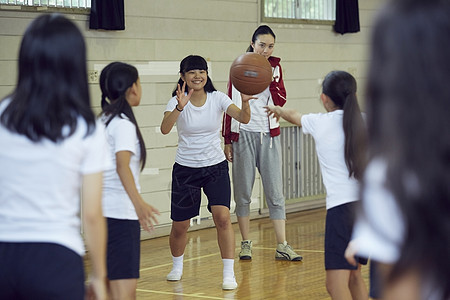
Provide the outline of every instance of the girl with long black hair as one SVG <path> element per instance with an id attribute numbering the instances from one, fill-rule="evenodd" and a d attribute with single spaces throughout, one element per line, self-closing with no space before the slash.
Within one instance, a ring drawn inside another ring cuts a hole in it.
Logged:
<path id="1" fill-rule="evenodd" d="M 450 188 L 450 86 L 448 82 L 450 75 L 450 40 L 445 38 L 450 35 L 450 2 L 443 0 L 398 0 L 388 2 L 377 17 L 372 35 L 370 63 L 367 87 L 367 111 L 370 160 L 363 183 L 362 213 L 355 225 L 354 240 L 350 246 L 347 255 L 351 262 L 354 253 L 364 256 L 369 256 L 378 263 L 383 285 L 382 298 L 400 300 L 431 299 L 445 300 L 450 299 Z"/>
<path id="2" fill-rule="evenodd" d="M 332 71 L 323 80 L 321 98 L 323 105 L 327 112 L 303 115 L 293 109 L 285 109 L 278 106 L 270 106 L 266 108 L 269 114 L 286 120 L 296 125 L 301 126 L 305 134 L 311 134 L 315 141 L 317 153 L 324 183 L 327 192 L 326 201 L 327 214 L 326 219 L 325 242 L 325 253 L 326 287 L 332 299 L 368 299 L 367 290 L 361 274 L 361 264 L 367 264 L 366 260 L 360 260 L 355 266 L 348 263 L 344 255 L 346 247 L 350 240 L 353 226 L 355 206 L 360 198 L 359 193 L 359 181 L 363 174 L 365 163 L 365 157 L 366 131 L 362 115 L 356 98 L 357 86 L 355 78 L 349 73 L 342 71 Z"/>
<path id="3" fill-rule="evenodd" d="M 103 205 L 104 215 L 107 219 L 108 229 L 107 266 L 110 292 L 112 299 L 136 299 L 137 278 L 139 278 L 140 252 L 140 224 L 147 232 L 152 229 L 154 223 L 158 223 L 155 215 L 159 215 L 159 211 L 144 201 L 140 194 L 139 175 L 146 163 L 146 150 L 144 141 L 132 109 L 140 104 L 142 90 L 137 69 L 133 66 L 120 62 L 113 62 L 103 69 L 100 78 L 100 85 L 102 93 L 102 111 L 101 118 L 106 126 L 106 137 L 110 147 L 113 167 L 105 172 L 103 187 Z"/>
<path id="4" fill-rule="evenodd" d="M 97 122 L 91 109 L 87 78 L 85 41 L 78 27 L 64 16 L 56 14 L 45 14 L 35 19 L 28 27 L 23 37 L 19 52 L 17 85 L 12 94 L 3 99 L 0 106 L 0 299 L 85 299 L 85 284 L 83 262 L 84 248 L 80 225 L 80 213 L 82 217 L 84 238 L 89 254 L 91 269 L 88 292 L 89 296 L 98 299 L 107 299 L 105 282 L 106 272 L 105 264 L 106 226 L 102 215 L 101 196 L 102 172 L 110 166 L 103 125 Z"/>

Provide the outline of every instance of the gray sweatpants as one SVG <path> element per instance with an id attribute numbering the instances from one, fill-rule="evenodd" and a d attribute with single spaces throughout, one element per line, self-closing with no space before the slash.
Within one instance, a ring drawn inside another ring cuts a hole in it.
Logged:
<path id="1" fill-rule="evenodd" d="M 251 196 L 257 168 L 261 176 L 265 195 L 271 219 L 277 220 L 286 218 L 285 207 L 285 200 L 282 188 L 282 164 L 280 136 L 271 138 L 269 133 L 265 134 L 256 132 L 250 132 L 241 130 L 239 134 L 239 140 L 232 143 L 233 153 L 232 174 L 234 190 L 234 199 L 236 203 L 236 215 L 239 217 L 249 216 L 250 210 Z"/>

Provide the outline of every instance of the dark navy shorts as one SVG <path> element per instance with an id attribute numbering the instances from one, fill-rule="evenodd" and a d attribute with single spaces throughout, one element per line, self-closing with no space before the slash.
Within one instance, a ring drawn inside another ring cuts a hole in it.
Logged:
<path id="1" fill-rule="evenodd" d="M 325 241 L 325 269 L 327 270 L 338 269 L 355 270 L 358 268 L 348 263 L 344 255 L 346 249 L 351 238 L 355 216 L 355 212 L 358 202 L 350 202 L 332 208 L 327 211 L 326 218 Z M 367 259 L 356 257 L 357 262 L 364 265 L 367 264 Z"/>
<path id="2" fill-rule="evenodd" d="M 84 272 L 83 260 L 81 256 L 72 250 L 62 245 L 51 243 L 16 243 L 0 242 L 0 299 L 28 299 L 57 300 L 61 299 L 80 300 L 84 299 L 84 284 L 85 279 Z"/>
<path id="3" fill-rule="evenodd" d="M 370 277 L 370 281 L 369 288 L 370 286 L 369 292 L 369 296 L 374 299 L 381 299 L 382 297 L 382 280 L 381 275 L 379 271 L 377 262 L 370 260 L 370 271 L 369 275 Z"/>
<path id="4" fill-rule="evenodd" d="M 107 220 L 108 233 L 107 250 L 107 274 L 109 280 L 113 280 L 139 278 L 140 256 L 140 225 L 138 220 L 130 220 L 122 219 L 106 218 Z"/>
<path id="5" fill-rule="evenodd" d="M 194 168 L 183 166 L 177 163 L 174 164 L 172 174 L 171 212 L 171 219 L 174 221 L 184 221 L 199 215 L 201 200 L 201 188 L 208 199 L 208 210 L 211 211 L 211 206 L 220 205 L 230 208 L 231 188 L 229 174 L 228 163 L 225 159 L 224 161 L 215 165 L 206 167 Z"/>

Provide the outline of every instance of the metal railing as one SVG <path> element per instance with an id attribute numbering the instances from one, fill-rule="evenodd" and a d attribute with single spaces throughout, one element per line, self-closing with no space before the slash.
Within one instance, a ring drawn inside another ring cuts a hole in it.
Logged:
<path id="1" fill-rule="evenodd" d="M 315 144 L 311 135 L 304 135 L 300 127 L 294 126 L 282 127 L 281 130 L 282 161 L 283 186 L 283 190 L 286 200 L 292 199 L 322 197 L 326 194 L 325 188 L 323 183 L 318 160 L 315 148 Z"/>

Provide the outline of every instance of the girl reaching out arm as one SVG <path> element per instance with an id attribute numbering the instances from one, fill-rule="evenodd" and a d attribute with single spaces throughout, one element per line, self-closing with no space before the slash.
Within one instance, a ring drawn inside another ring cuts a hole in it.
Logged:
<path id="1" fill-rule="evenodd" d="M 221 147 L 219 131 L 223 113 L 226 112 L 240 121 L 248 123 L 250 119 L 250 108 L 247 102 L 254 97 L 242 95 L 243 106 L 240 110 L 225 93 L 217 91 L 208 75 L 208 66 L 205 59 L 196 55 L 189 55 L 180 62 L 180 78 L 171 98 L 168 103 L 160 126 L 162 134 L 168 134 L 176 123 L 178 138 L 178 147 L 173 167 L 171 193 L 171 212 L 172 226 L 169 241 L 173 262 L 172 270 L 167 276 L 167 281 L 179 281 L 183 274 L 183 259 L 185 250 L 190 219 L 199 214 L 201 198 L 200 188 L 204 191 L 208 199 L 208 209 L 212 214 L 217 230 L 217 237 L 223 264 L 223 277 L 222 288 L 226 290 L 236 289 L 237 285 L 234 274 L 234 234 L 230 218 L 230 210 L 231 188 L 228 171 L 228 165 Z"/>
<path id="2" fill-rule="evenodd" d="M 269 116 L 273 116 L 274 117 L 279 121 L 280 117 L 289 122 L 300 127 L 302 126 L 301 124 L 301 120 L 302 114 L 295 110 L 291 109 L 285 108 L 278 106 L 269 105 L 264 107 Z"/>
<path id="3" fill-rule="evenodd" d="M 312 135 L 314 139 L 324 183 L 327 191 L 326 205 L 327 209 L 325 237 L 325 255 L 326 287 L 332 299 L 342 299 L 350 295 L 359 299 L 367 299 L 367 291 L 361 273 L 361 264 L 368 262 L 363 260 L 354 261 L 355 265 L 350 265 L 346 260 L 344 255 L 346 247 L 350 240 L 353 223 L 355 204 L 359 199 L 359 185 L 357 180 L 361 178 L 364 167 L 365 151 L 365 127 L 356 97 L 356 81 L 351 74 L 343 71 L 333 71 L 328 74 L 323 81 L 321 99 L 326 112 L 303 115 L 291 109 L 285 109 L 278 106 L 265 106 L 267 113 L 279 119 L 280 117 L 294 124 L 302 127 L 303 133 Z"/>
<path id="4" fill-rule="evenodd" d="M 180 80 L 178 81 L 176 90 L 172 94 L 172 96 L 176 96 L 177 105 L 170 111 L 166 111 L 161 124 L 160 129 L 163 134 L 168 134 L 175 124 L 180 114 L 189 102 L 194 92 L 195 92 L 194 101 L 202 103 L 207 92 L 215 91 L 215 89 L 207 74 L 207 70 L 197 70 L 198 75 L 195 74 L 195 70 L 189 70 L 184 73 L 180 71 Z M 250 120 L 251 115 L 250 108 L 248 101 L 252 99 L 256 99 L 256 97 L 242 94 L 241 95 L 243 105 L 241 109 L 234 104 L 229 105 L 226 111 L 231 117 L 242 123 L 247 124 Z M 198 90 L 188 87 L 185 80 L 191 76 L 198 76 L 200 79 L 205 73 L 207 78 L 204 88 Z M 200 98 L 200 102 L 196 100 Z M 186 92 L 186 87 L 188 91 Z"/>

